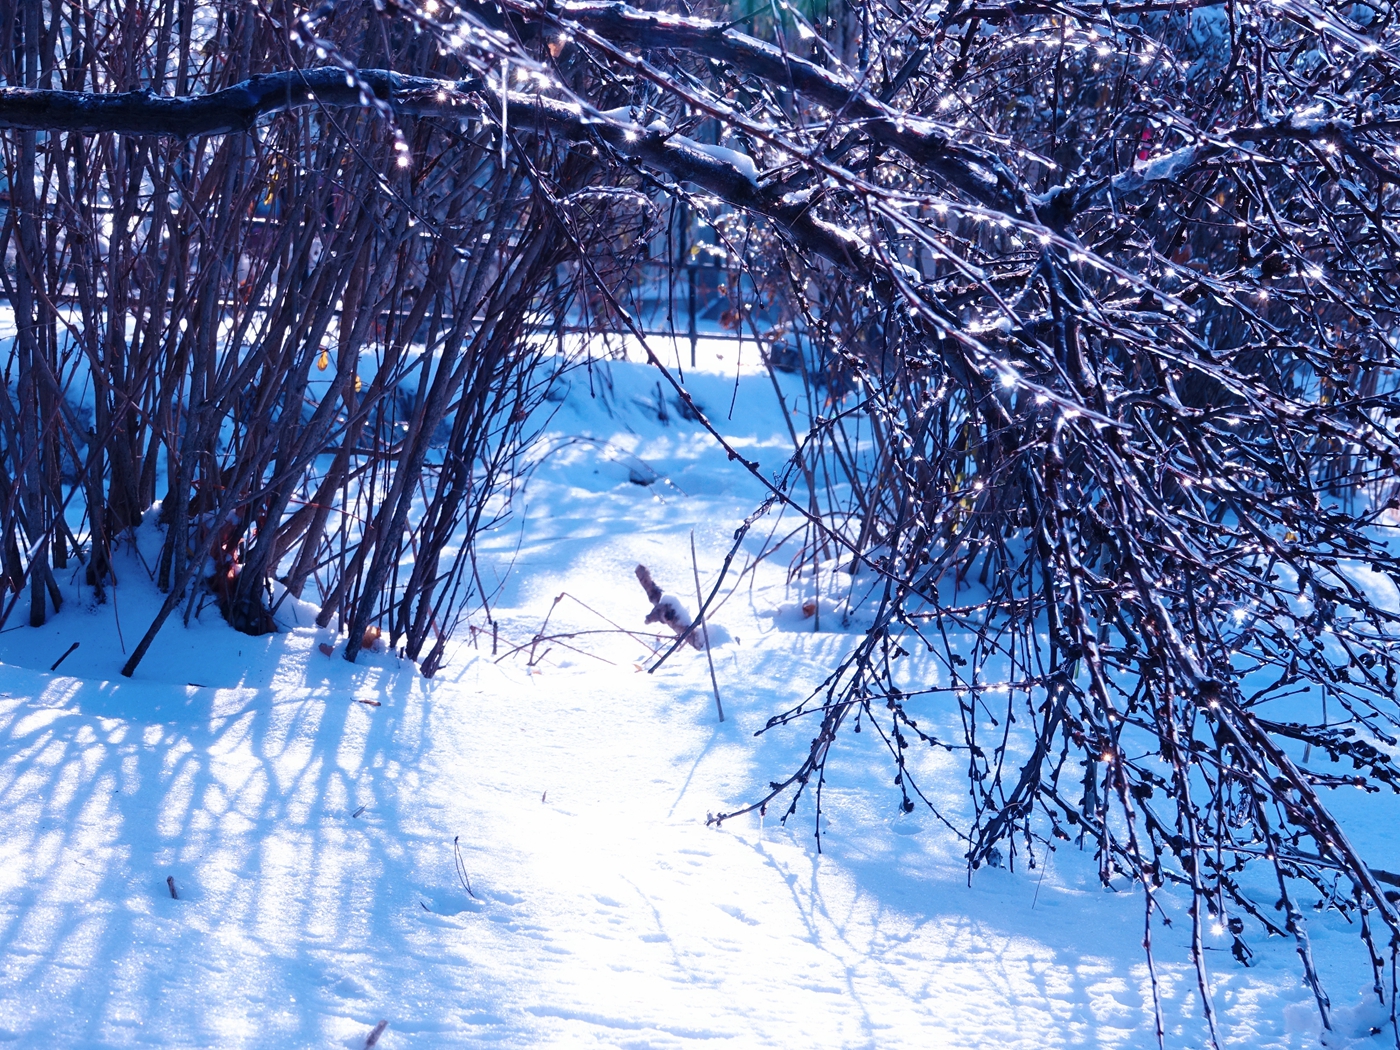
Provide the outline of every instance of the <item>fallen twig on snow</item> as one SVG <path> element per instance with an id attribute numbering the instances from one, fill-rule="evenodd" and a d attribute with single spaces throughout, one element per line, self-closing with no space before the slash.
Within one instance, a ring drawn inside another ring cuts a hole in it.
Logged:
<path id="1" fill-rule="evenodd" d="M 75 640 L 70 646 L 60 657 L 55 660 L 50 669 L 52 671 L 56 671 L 60 664 L 74 651 L 79 647 L 80 643 Z"/>

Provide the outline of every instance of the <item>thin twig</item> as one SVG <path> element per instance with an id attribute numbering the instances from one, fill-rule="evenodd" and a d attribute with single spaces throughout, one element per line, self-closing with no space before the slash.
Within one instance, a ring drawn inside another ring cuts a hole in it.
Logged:
<path id="1" fill-rule="evenodd" d="M 697 598 L 697 619 L 701 628 L 712 687 L 717 707 L 718 719 L 721 723 L 725 720 L 714 668 L 709 636 L 704 613 L 704 598 L 699 579 L 693 528 L 690 533 L 690 546 L 692 557 L 692 565 Z"/>

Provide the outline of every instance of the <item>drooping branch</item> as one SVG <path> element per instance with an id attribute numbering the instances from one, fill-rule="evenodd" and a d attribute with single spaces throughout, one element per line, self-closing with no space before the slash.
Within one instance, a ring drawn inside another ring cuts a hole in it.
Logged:
<path id="1" fill-rule="evenodd" d="M 1023 216 L 1029 211 L 1015 179 L 994 156 L 951 140 L 950 134 L 937 122 L 903 112 L 876 95 L 865 81 L 856 81 L 845 71 L 832 71 L 773 44 L 711 20 L 641 10 L 622 3 L 588 1 L 546 5 L 507 0 L 502 8 L 524 19 L 612 43 L 689 53 L 729 65 L 745 74 L 802 94 L 843 120 L 855 124 L 876 143 L 899 150 L 984 206 Z"/>
<path id="2" fill-rule="evenodd" d="M 383 69 L 361 69 L 352 74 L 337 65 L 310 69 L 295 69 L 257 75 L 222 90 L 203 95 L 163 96 L 147 91 L 108 93 L 0 87 L 0 128 L 182 137 L 186 138 L 250 130 L 262 117 L 315 105 L 335 108 L 371 106 L 383 102 L 400 114 L 462 116 L 470 93 L 482 89 L 480 80 L 452 81 L 405 75 Z"/>
<path id="3" fill-rule="evenodd" d="M 0 127 L 36 130 L 176 136 L 185 138 L 250 130 L 263 117 L 310 106 L 341 108 L 386 104 L 395 114 L 463 119 L 498 113 L 500 100 L 481 79 L 454 81 L 408 76 L 381 69 L 363 69 L 352 75 L 338 66 L 263 74 L 209 95 L 175 97 L 136 92 L 110 94 L 10 88 L 0 89 Z M 510 92 L 507 126 L 518 131 L 550 132 L 578 142 L 598 138 L 616 152 L 675 179 L 691 183 L 733 205 L 774 219 L 800 246 L 846 268 L 868 273 L 871 265 L 860 238 L 814 216 L 809 202 L 760 186 L 750 159 L 740 153 L 704 145 L 656 123 L 645 127 L 572 103 L 521 92 Z"/>

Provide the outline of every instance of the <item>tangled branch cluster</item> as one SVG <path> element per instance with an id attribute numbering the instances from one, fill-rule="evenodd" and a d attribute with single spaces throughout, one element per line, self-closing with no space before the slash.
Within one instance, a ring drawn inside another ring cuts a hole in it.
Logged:
<path id="1" fill-rule="evenodd" d="M 1305 885 L 1359 920 L 1381 1000 L 1393 1006 L 1398 912 L 1382 883 L 1398 880 L 1367 865 L 1327 806 L 1328 789 L 1395 790 L 1398 561 L 1390 546 L 1396 520 L 1397 131 L 1396 36 L 1389 8 L 1304 3 L 855 5 L 821 21 L 790 6 L 750 34 L 729 23 L 587 3 L 503 3 L 518 47 L 542 37 L 533 95 L 511 93 L 509 118 L 570 128 L 550 107 L 576 112 L 576 134 L 692 211 L 757 290 L 777 334 L 800 343 L 828 377 L 830 398 L 774 496 L 812 522 L 812 561 L 878 572 L 886 582 L 874 625 L 816 695 L 769 723 L 817 722 L 808 760 L 743 812 L 821 792 L 828 758 L 844 729 L 875 728 L 889 747 L 906 810 L 923 796 L 905 756 L 921 743 L 964 754 L 976 810 L 967 853 L 974 868 L 1008 845 L 1034 863 L 1038 839 L 1093 841 L 1104 881 L 1123 875 L 1146 889 L 1149 943 L 1157 889 L 1170 880 L 1190 888 L 1193 957 L 1213 1030 L 1202 928 L 1228 927 L 1245 962 L 1244 919 L 1293 938 L 1326 1027 L 1331 1017 L 1298 902 Z M 899 688 L 896 660 L 921 647 L 943 664 L 936 683 Z M 1274 872 L 1280 915 L 1245 887 L 1242 872 L 1258 863 Z M 948 708 L 961 713 L 963 740 L 936 740 L 917 720 Z"/>
<path id="2" fill-rule="evenodd" d="M 522 289 L 537 297 L 546 272 L 602 310 L 601 324 L 637 327 L 627 302 L 631 264 L 646 246 L 608 244 L 616 265 L 599 268 L 599 229 L 585 203 L 599 183 L 631 190 L 676 231 L 699 231 L 733 274 L 731 316 L 763 338 L 796 346 L 826 404 L 769 499 L 807 520 L 812 566 L 875 573 L 884 581 L 873 625 L 820 691 L 770 724 L 817 723 L 807 761 L 748 809 L 820 795 L 828 758 L 845 730 L 874 729 L 890 748 L 905 809 L 925 798 L 905 757 L 922 743 L 964 755 L 975 811 L 967 851 L 974 868 L 1004 847 L 1029 862 L 1055 838 L 1093 842 L 1104 880 L 1125 876 L 1145 888 L 1149 939 L 1161 885 L 1189 888 L 1193 954 L 1213 1031 L 1202 929 L 1219 922 L 1246 961 L 1245 920 L 1293 937 L 1326 1027 L 1331 1009 L 1312 959 L 1298 896 L 1307 885 L 1359 920 L 1380 999 L 1394 1009 L 1400 914 L 1383 886 L 1400 880 L 1367 864 L 1327 806 L 1328 789 L 1396 790 L 1398 561 L 1395 557 L 1400 175 L 1400 39 L 1391 5 L 1265 0 L 777 3 L 748 14 L 701 2 L 687 14 L 581 0 L 506 0 L 480 5 L 428 0 L 366 16 L 367 33 L 411 26 L 428 44 L 409 77 L 390 50 L 342 45 L 354 62 L 235 85 L 195 128 L 251 127 L 260 115 L 292 109 L 329 122 L 336 106 L 373 105 L 408 130 L 395 161 L 417 179 L 447 158 L 423 145 L 435 135 L 464 135 L 476 163 L 512 173 L 538 227 L 519 225 L 505 243 L 522 254 L 547 227 L 560 253 L 532 255 Z M 128 96 L 100 102 L 29 79 L 0 97 L 0 122 L 13 127 L 112 128 L 190 135 L 189 110 Z M 334 6 L 271 24 L 324 59 Z M 920 646 L 942 664 L 936 681 L 909 684 L 897 661 Z M 284 510 L 257 486 L 221 484 L 234 505 L 270 507 L 260 529 Z M 1277 881 L 1277 915 L 1243 881 L 1259 864 Z M 940 740 L 925 727 L 946 710 L 960 715 L 962 739 Z M 176 478 L 189 488 L 199 429 L 186 429 Z M 394 453 L 400 496 L 424 462 Z M 441 251 L 424 271 L 457 281 L 458 264 Z M 425 280 L 413 318 L 439 315 Z M 435 231 L 468 228 L 434 213 Z M 146 404 L 114 388 L 114 405 Z"/>

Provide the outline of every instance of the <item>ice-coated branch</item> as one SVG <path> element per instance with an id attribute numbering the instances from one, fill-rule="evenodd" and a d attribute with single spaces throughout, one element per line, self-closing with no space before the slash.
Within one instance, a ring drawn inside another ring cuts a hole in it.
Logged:
<path id="1" fill-rule="evenodd" d="M 782 48 L 715 21 L 660 12 L 644 11 L 622 3 L 583 0 L 559 4 L 538 4 L 522 0 L 504 0 L 503 9 L 523 19 L 548 26 L 557 31 L 614 44 L 692 53 L 730 66 L 741 73 L 798 93 L 842 119 L 858 125 L 874 142 L 900 150 L 914 161 L 983 205 L 1023 216 L 1027 210 L 1014 176 L 994 156 L 955 141 L 937 122 L 903 112 L 877 97 L 864 81 L 857 81 L 844 71 L 833 71 Z"/>
<path id="2" fill-rule="evenodd" d="M 261 117 L 311 106 L 343 108 L 387 104 L 396 114 L 464 119 L 499 113 L 499 99 L 482 80 L 453 81 L 407 76 L 383 69 L 362 69 L 353 75 L 338 66 L 263 74 L 209 95 L 174 97 L 143 92 L 95 93 L 13 88 L 0 89 L 0 127 L 54 131 L 180 136 L 185 138 L 250 130 Z M 741 153 L 697 142 L 657 122 L 645 127 L 579 105 L 524 92 L 510 92 L 507 125 L 519 132 L 550 132 L 577 141 L 599 138 L 614 151 L 675 179 L 691 183 L 734 206 L 762 214 L 778 223 L 800 246 L 844 267 L 869 270 L 864 244 L 856 235 L 815 217 L 809 201 L 784 193 L 780 187 L 760 188 L 752 161 Z"/>
<path id="3" fill-rule="evenodd" d="M 33 130 L 178 136 L 186 138 L 248 130 L 263 116 L 317 104 L 332 107 L 372 105 L 367 89 L 379 100 L 392 103 L 397 111 L 412 114 L 450 112 L 473 82 L 453 83 L 406 76 L 383 70 L 362 70 L 354 77 L 338 66 L 261 74 L 222 90 L 203 95 L 163 96 L 147 91 L 99 93 L 9 87 L 0 89 L 0 127 Z"/>

